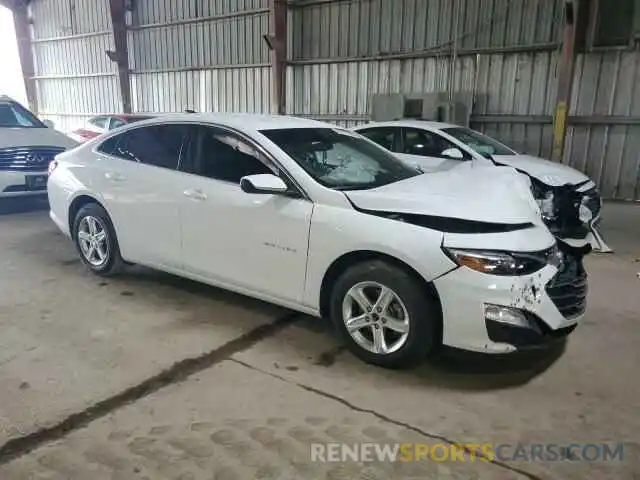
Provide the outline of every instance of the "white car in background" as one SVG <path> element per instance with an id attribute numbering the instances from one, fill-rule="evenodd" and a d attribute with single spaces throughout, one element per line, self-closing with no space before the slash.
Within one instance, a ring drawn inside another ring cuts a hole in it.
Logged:
<path id="1" fill-rule="evenodd" d="M 85 125 L 72 131 L 68 134 L 70 138 L 80 143 L 85 142 L 113 129 L 135 122 L 152 118 L 150 115 L 132 114 L 113 114 L 109 115 L 101 115 L 90 118 Z"/>
<path id="2" fill-rule="evenodd" d="M 562 252 L 543 221 L 526 179 L 513 169 L 470 165 L 465 169 L 423 175 L 365 137 L 329 124 L 297 118 L 243 114 L 175 114 L 126 126 L 56 157 L 48 183 L 51 219 L 75 243 L 83 263 L 98 275 L 119 272 L 125 263 L 137 263 L 245 294 L 308 314 L 331 318 L 352 351 L 366 362 L 389 367 L 402 367 L 417 363 L 441 344 L 482 352 L 503 353 L 545 344 L 571 333 L 585 309 L 586 277 L 580 254 L 568 249 Z"/>
<path id="3" fill-rule="evenodd" d="M 573 246 L 590 246 L 596 251 L 611 252 L 596 228 L 600 220 L 602 202 L 595 183 L 584 174 L 568 166 L 529 155 L 520 154 L 496 140 L 469 128 L 444 123 L 415 120 L 368 123 L 354 129 L 395 154 L 409 164 L 418 166 L 425 172 L 443 171 L 459 166 L 462 162 L 471 161 L 512 167 L 530 178 L 533 194 L 539 204 L 545 222 L 555 235 Z"/>
<path id="4" fill-rule="evenodd" d="M 42 195 L 46 193 L 47 173 L 49 165 L 56 155 L 69 148 L 74 148 L 78 144 L 60 132 L 53 129 L 53 125 L 49 122 L 43 122 L 17 102 L 6 96 L 0 96 L 0 198 L 21 196 Z"/>

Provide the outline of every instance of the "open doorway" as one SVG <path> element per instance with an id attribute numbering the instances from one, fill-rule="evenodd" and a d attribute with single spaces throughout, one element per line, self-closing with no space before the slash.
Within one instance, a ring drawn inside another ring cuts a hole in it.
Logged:
<path id="1" fill-rule="evenodd" d="M 28 105 L 25 87 L 20 62 L 12 12 L 6 7 L 0 6 L 0 44 L 2 47 L 0 50 L 0 65 L 2 65 L 2 75 L 0 75 L 0 95 L 7 95 L 23 105 Z"/>

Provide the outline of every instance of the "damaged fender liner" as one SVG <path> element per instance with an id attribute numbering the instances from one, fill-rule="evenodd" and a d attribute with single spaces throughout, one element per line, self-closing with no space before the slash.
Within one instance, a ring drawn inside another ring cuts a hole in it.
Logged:
<path id="1" fill-rule="evenodd" d="M 505 233 L 531 228 L 534 226 L 531 222 L 513 224 L 486 222 L 456 218 L 394 212 L 378 211 L 363 209 L 358 207 L 349 200 L 354 209 L 359 212 L 412 224 L 423 227 L 446 233 L 473 234 Z"/>

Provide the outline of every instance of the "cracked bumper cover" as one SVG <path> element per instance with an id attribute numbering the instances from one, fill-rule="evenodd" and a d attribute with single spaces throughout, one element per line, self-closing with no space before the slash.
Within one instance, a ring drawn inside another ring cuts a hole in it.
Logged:
<path id="1" fill-rule="evenodd" d="M 560 271 L 550 264 L 534 274 L 520 277 L 502 277 L 483 274 L 464 267 L 459 268 L 440 278 L 434 282 L 441 299 L 443 315 L 443 344 L 466 350 L 490 353 L 508 353 L 516 350 L 544 345 L 564 337 L 573 331 L 584 313 L 587 288 L 586 275 L 580 261 L 569 267 L 562 266 Z M 531 329 L 485 319 L 485 304 L 507 307 L 522 314 L 530 323 Z"/>

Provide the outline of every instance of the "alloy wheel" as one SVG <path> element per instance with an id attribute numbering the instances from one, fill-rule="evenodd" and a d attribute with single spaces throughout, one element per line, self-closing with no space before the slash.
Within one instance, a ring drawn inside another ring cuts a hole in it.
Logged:
<path id="1" fill-rule="evenodd" d="M 93 216 L 86 216 L 79 222 L 77 236 L 81 252 L 86 261 L 94 267 L 99 267 L 103 265 L 108 261 L 109 255 L 109 247 L 107 234 L 107 230 L 101 219 Z"/>
<path id="2" fill-rule="evenodd" d="M 342 317 L 348 332 L 358 345 L 370 352 L 381 355 L 386 355 L 397 351 L 407 342 L 410 326 L 410 318 L 406 307 L 400 297 L 391 289 L 377 282 L 360 282 L 349 289 L 343 300 L 342 307 Z"/>

